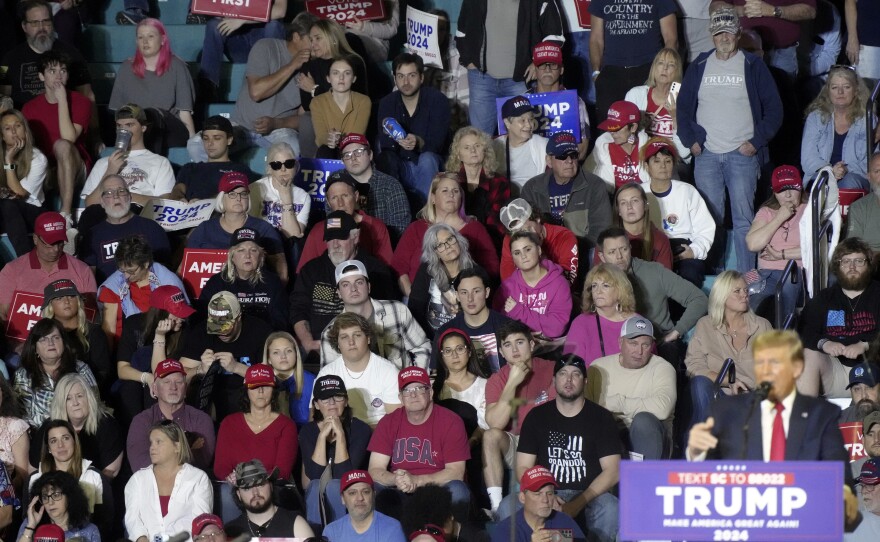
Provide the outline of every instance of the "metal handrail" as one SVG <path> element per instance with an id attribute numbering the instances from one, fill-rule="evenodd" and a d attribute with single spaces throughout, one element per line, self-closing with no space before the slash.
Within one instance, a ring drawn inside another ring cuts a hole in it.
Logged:
<path id="1" fill-rule="evenodd" d="M 792 325 L 794 320 L 795 313 L 791 313 L 787 318 L 782 329 L 792 329 Z"/>
<path id="2" fill-rule="evenodd" d="M 792 284 L 798 284 L 799 269 L 795 260 L 789 260 L 783 271 L 781 278 L 777 282 L 775 288 L 775 329 L 783 329 L 783 315 L 781 310 L 782 302 L 782 295 L 785 282 L 790 276 Z"/>
<path id="3" fill-rule="evenodd" d="M 812 277 L 813 293 L 818 292 L 821 288 L 821 280 L 822 274 L 820 271 L 821 259 L 819 249 L 821 238 L 823 234 L 827 234 L 830 243 L 832 232 L 832 223 L 828 220 L 820 222 L 821 218 L 820 207 L 820 198 L 823 194 L 827 199 L 829 175 L 829 171 L 825 168 L 819 175 L 815 181 L 815 185 L 811 193 L 812 227 L 812 231 L 815 232 L 812 239 Z"/>
<path id="4" fill-rule="evenodd" d="M 870 158 L 873 155 L 875 126 L 874 106 L 880 94 L 880 81 L 877 82 L 866 105 L 866 141 L 867 151 L 866 156 Z"/>

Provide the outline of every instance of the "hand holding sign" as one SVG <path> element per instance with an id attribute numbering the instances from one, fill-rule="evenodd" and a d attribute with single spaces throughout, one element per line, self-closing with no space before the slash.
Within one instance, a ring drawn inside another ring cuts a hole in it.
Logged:
<path id="1" fill-rule="evenodd" d="M 433 15 L 408 6 L 406 14 L 407 42 L 407 49 L 423 58 L 425 64 L 443 69 L 443 65 L 438 36 L 439 19 L 437 15 Z"/>

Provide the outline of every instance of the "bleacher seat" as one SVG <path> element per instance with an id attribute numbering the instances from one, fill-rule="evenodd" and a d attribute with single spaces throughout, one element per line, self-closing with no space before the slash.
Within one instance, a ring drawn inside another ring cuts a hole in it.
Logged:
<path id="1" fill-rule="evenodd" d="M 92 87 L 96 97 L 96 103 L 101 104 L 108 104 L 116 78 L 120 63 L 99 63 L 96 62 L 87 64 L 92 78 Z"/>
<path id="2" fill-rule="evenodd" d="M 230 118 L 233 112 L 235 107 L 235 103 L 213 103 L 207 105 L 205 118 L 216 115 L 220 115 L 226 118 Z"/>
<path id="3" fill-rule="evenodd" d="M 192 162 L 187 151 L 186 147 L 173 147 L 168 149 L 167 159 L 173 164 L 177 166 L 182 166 L 187 163 Z"/>
<path id="4" fill-rule="evenodd" d="M 17 257 L 14 249 L 6 234 L 2 234 L 0 237 L 0 269 L 4 264 L 13 260 Z"/>
<path id="5" fill-rule="evenodd" d="M 171 24 L 185 24 L 189 10 L 190 2 L 187 0 L 156 0 L 152 3 L 154 10 L 158 7 L 158 12 L 153 13 L 166 25 Z M 124 0 L 110 0 L 103 12 L 103 18 L 99 16 L 96 22 L 111 25 L 115 25 L 115 19 L 116 13 L 124 9 Z"/>

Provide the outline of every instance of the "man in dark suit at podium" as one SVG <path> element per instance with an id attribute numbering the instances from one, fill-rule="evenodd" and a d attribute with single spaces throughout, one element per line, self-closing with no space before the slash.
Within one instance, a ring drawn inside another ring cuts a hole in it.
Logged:
<path id="1" fill-rule="evenodd" d="M 838 461 L 848 482 L 852 479 L 848 466 L 848 455 L 837 423 L 839 409 L 825 400 L 798 394 L 796 390 L 796 381 L 804 369 L 804 346 L 795 332 L 772 330 L 758 336 L 753 345 L 754 373 L 758 387 L 756 391 L 748 394 L 722 397 L 710 406 L 710 415 L 705 422 L 695 424 L 690 433 L 686 455 L 688 460 L 721 459 L 772 461 Z M 850 486 L 845 484 L 843 489 L 846 531 L 850 532 L 859 523 L 858 503 Z"/>
<path id="2" fill-rule="evenodd" d="M 704 422 L 695 424 L 689 436 L 687 454 L 688 460 L 717 459 L 741 459 L 771 461 L 782 460 L 823 460 L 840 461 L 842 469 L 847 465 L 848 457 L 837 422 L 840 409 L 824 400 L 799 394 L 796 390 L 796 380 L 804 370 L 804 349 L 798 335 L 791 331 L 774 331 L 761 334 L 754 342 L 754 369 L 758 390 L 753 393 L 720 398 L 711 406 L 709 418 Z"/>

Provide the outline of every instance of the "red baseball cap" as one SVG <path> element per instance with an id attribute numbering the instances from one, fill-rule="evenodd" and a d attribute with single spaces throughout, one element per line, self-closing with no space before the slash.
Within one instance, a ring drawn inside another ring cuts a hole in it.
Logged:
<path id="1" fill-rule="evenodd" d="M 533 50 L 533 65 L 538 66 L 548 63 L 559 65 L 563 65 L 562 52 L 561 47 L 555 43 L 547 41 L 542 41 L 535 46 Z"/>
<path id="2" fill-rule="evenodd" d="M 643 160 L 646 162 L 650 158 L 662 150 L 667 150 L 672 153 L 673 156 L 678 156 L 677 151 L 673 143 L 669 140 L 665 138 L 654 138 L 644 146 L 643 151 L 644 156 Z"/>
<path id="3" fill-rule="evenodd" d="M 373 480 L 370 474 L 365 470 L 353 470 L 345 473 L 342 478 L 340 484 L 340 493 L 342 493 L 349 487 L 357 483 L 365 483 L 371 486 L 373 485 Z"/>
<path id="4" fill-rule="evenodd" d="M 779 193 L 791 189 L 802 190 L 803 186 L 801 174 L 796 167 L 789 165 L 780 165 L 772 172 L 772 188 L 774 193 Z"/>
<path id="5" fill-rule="evenodd" d="M 617 131 L 630 124 L 640 122 L 641 118 L 641 113 L 637 106 L 632 102 L 620 100 L 613 103 L 610 107 L 607 114 L 607 119 L 599 124 L 598 128 L 604 131 L 613 132 Z"/>
<path id="6" fill-rule="evenodd" d="M 154 376 L 157 380 L 174 373 L 180 373 L 186 375 L 185 369 L 177 359 L 168 358 L 159 363 L 155 369 Z"/>
<path id="7" fill-rule="evenodd" d="M 199 535 L 207 525 L 214 525 L 223 530 L 224 526 L 221 518 L 213 514 L 208 513 L 204 513 L 197 516 L 193 519 L 191 533 L 193 537 Z"/>
<path id="8" fill-rule="evenodd" d="M 153 290 L 150 295 L 150 306 L 157 309 L 164 310 L 177 317 L 183 319 L 187 318 L 196 312 L 187 302 L 183 293 L 178 287 L 171 285 L 162 285 Z"/>
<path id="9" fill-rule="evenodd" d="M 245 386 L 249 389 L 253 389 L 266 386 L 275 387 L 275 374 L 273 368 L 269 365 L 261 363 L 257 363 L 248 367 L 244 379 Z"/>
<path id="10" fill-rule="evenodd" d="M 249 179 L 244 173 L 237 171 L 231 171 L 224 173 L 219 182 L 218 189 L 219 192 L 227 193 L 239 187 L 248 187 L 249 183 Z"/>
<path id="11" fill-rule="evenodd" d="M 42 240 L 48 244 L 53 244 L 67 240 L 67 226 L 65 218 L 59 213 L 55 212 L 44 212 L 38 216 L 35 222 L 34 231 Z"/>
<path id="12" fill-rule="evenodd" d="M 520 482 L 520 489 L 524 491 L 536 491 L 548 484 L 559 487 L 552 473 L 546 468 L 540 465 L 536 465 L 524 472 Z"/>
<path id="13" fill-rule="evenodd" d="M 411 541 L 422 535 L 428 535 L 437 542 L 445 542 L 445 534 L 442 528 L 433 524 L 427 524 L 409 534 L 408 540 Z"/>
<path id="14" fill-rule="evenodd" d="M 400 371 L 398 377 L 398 389 L 403 390 L 408 385 L 415 382 L 423 384 L 430 387 L 430 378 L 428 373 L 425 369 L 415 366 L 407 367 Z"/>
<path id="15" fill-rule="evenodd" d="M 368 149 L 371 147 L 367 139 L 364 135 L 357 133 L 348 133 L 339 141 L 338 148 L 343 151 L 348 145 L 353 144 L 358 144 L 362 145 Z"/>
<path id="16" fill-rule="evenodd" d="M 65 534 L 63 529 L 59 526 L 55 524 L 44 524 L 37 527 L 33 535 L 34 542 L 65 542 Z"/>

